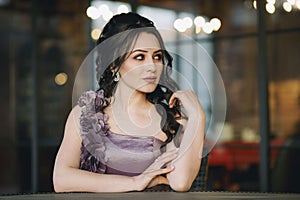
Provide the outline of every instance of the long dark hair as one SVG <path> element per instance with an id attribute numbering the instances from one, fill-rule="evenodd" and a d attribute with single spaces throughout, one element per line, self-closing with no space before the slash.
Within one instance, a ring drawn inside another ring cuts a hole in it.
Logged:
<path id="1" fill-rule="evenodd" d="M 181 115 L 179 107 L 175 106 L 170 109 L 168 103 L 171 96 L 178 88 L 175 82 L 170 77 L 172 66 L 172 57 L 166 50 L 161 36 L 155 27 L 152 21 L 135 13 L 130 12 L 113 16 L 104 28 L 97 42 L 97 50 L 98 54 L 96 59 L 97 69 L 97 78 L 99 86 L 104 92 L 104 96 L 108 99 L 112 96 L 117 83 L 114 79 L 116 73 L 120 68 L 122 64 L 127 58 L 129 53 L 132 49 L 140 33 L 145 32 L 153 34 L 159 42 L 162 52 L 164 68 L 161 77 L 160 81 L 156 88 L 153 92 L 146 95 L 148 101 L 156 105 L 156 109 L 161 116 L 165 115 L 165 120 L 162 120 L 161 125 L 162 130 L 167 136 L 166 143 L 170 142 L 181 129 L 181 125 L 176 121 Z M 95 109 L 103 111 L 105 107 L 97 108 Z M 109 105 L 110 101 L 106 104 Z"/>

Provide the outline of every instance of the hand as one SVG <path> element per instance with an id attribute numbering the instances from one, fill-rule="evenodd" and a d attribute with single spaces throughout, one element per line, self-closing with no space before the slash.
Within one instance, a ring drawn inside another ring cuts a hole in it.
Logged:
<path id="1" fill-rule="evenodd" d="M 151 181 L 147 186 L 147 188 L 151 188 L 157 185 L 164 184 L 169 185 L 169 182 L 167 178 L 163 176 L 156 176 L 155 178 L 151 180 Z"/>
<path id="2" fill-rule="evenodd" d="M 193 91 L 177 91 L 173 93 L 173 94 L 170 98 L 169 103 L 169 107 L 172 108 L 173 108 L 175 104 L 179 104 L 183 106 L 187 112 L 187 115 L 190 116 L 196 116 L 201 118 L 205 118 L 205 113 L 196 95 Z"/>
<path id="3" fill-rule="evenodd" d="M 168 184 L 168 180 L 164 177 L 159 175 L 170 173 L 168 172 L 170 172 L 174 170 L 174 166 L 172 165 L 166 165 L 177 157 L 177 149 L 173 149 L 164 153 L 157 158 L 143 173 L 139 175 L 134 177 L 134 179 L 138 186 L 137 190 L 139 191 L 143 190 L 148 187 L 149 188 L 159 184 Z"/>

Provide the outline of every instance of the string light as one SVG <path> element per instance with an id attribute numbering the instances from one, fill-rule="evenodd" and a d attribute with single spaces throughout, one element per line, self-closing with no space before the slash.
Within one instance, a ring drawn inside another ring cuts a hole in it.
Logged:
<path id="1" fill-rule="evenodd" d="M 284 11 L 288 12 L 292 12 L 293 8 L 295 9 L 299 9 L 300 11 L 300 0 L 283 0 L 276 2 L 276 0 L 266 0 L 265 8 L 266 10 L 269 14 L 273 14 L 276 10 L 276 7 L 279 7 L 282 3 L 282 7 Z M 252 2 L 254 10 L 255 9 L 257 9 L 257 0 L 253 0 Z"/>
<path id="2" fill-rule="evenodd" d="M 181 19 L 177 19 L 175 20 L 173 25 L 176 30 L 180 32 L 185 32 L 187 29 L 186 25 L 185 25 L 183 20 Z"/>
<path id="3" fill-rule="evenodd" d="M 108 6 L 105 4 L 101 4 L 98 8 L 99 12 L 102 14 L 110 10 Z"/>
<path id="4" fill-rule="evenodd" d="M 193 21 L 190 17 L 186 17 L 182 19 L 183 23 L 185 24 L 186 28 L 191 28 L 193 25 Z"/>
<path id="5" fill-rule="evenodd" d="M 300 11 L 300 0 L 297 0 L 295 4 L 295 5 Z"/>
<path id="6" fill-rule="evenodd" d="M 204 17 L 200 16 L 197 16 L 196 18 L 195 16 L 194 23 L 196 26 L 197 27 L 203 27 L 204 23 L 205 25 L 205 21 Z"/>
<path id="7" fill-rule="evenodd" d="M 253 5 L 254 9 L 257 9 L 257 1 L 255 0 L 253 1 Z"/>
<path id="8" fill-rule="evenodd" d="M 117 10 L 118 15 L 119 14 L 124 13 L 128 13 L 129 12 L 129 8 L 125 5 L 120 5 Z"/>
<path id="9" fill-rule="evenodd" d="M 100 16 L 100 14 L 97 8 L 93 6 L 91 6 L 87 8 L 86 12 L 87 16 L 91 18 L 92 19 L 98 19 Z"/>
<path id="10" fill-rule="evenodd" d="M 94 20 L 98 19 L 101 15 L 102 17 L 102 19 L 106 22 L 107 22 L 113 17 L 114 13 L 110 10 L 109 6 L 105 4 L 101 4 L 98 8 L 91 6 L 87 8 L 86 13 L 88 17 Z M 117 11 L 118 14 L 123 13 L 127 13 L 129 12 L 129 8 L 125 5 L 121 4 L 123 5 L 118 6 Z"/>
<path id="11" fill-rule="evenodd" d="M 113 12 L 109 10 L 106 11 L 106 12 L 102 14 L 102 17 L 104 21 L 108 22 L 113 16 Z"/>
<path id="12" fill-rule="evenodd" d="M 283 5 L 283 9 L 287 12 L 291 12 L 292 10 L 292 5 L 288 2 L 284 2 Z"/>
<path id="13" fill-rule="evenodd" d="M 196 16 L 193 21 L 190 17 L 185 17 L 182 19 L 177 19 L 175 20 L 173 25 L 176 30 L 180 32 L 184 32 L 193 27 L 193 23 L 195 26 L 195 33 L 198 34 L 203 30 L 203 32 L 207 34 L 211 34 L 213 31 L 217 31 L 220 29 L 221 25 L 221 21 L 217 18 L 213 18 L 209 21 L 206 21 L 204 17 L 202 16 Z"/>
<path id="14" fill-rule="evenodd" d="M 91 36 L 93 40 L 97 40 L 99 37 L 102 31 L 103 30 L 99 29 L 95 28 L 97 29 L 93 29 L 91 33 Z"/>
<path id="15" fill-rule="evenodd" d="M 211 24 L 214 31 L 218 31 L 220 29 L 221 25 L 221 21 L 217 18 L 212 18 L 210 21 Z"/>
<path id="16" fill-rule="evenodd" d="M 211 34 L 213 31 L 213 27 L 211 23 L 210 22 L 206 22 L 203 27 L 203 31 L 207 34 Z"/>
<path id="17" fill-rule="evenodd" d="M 267 12 L 271 14 L 273 14 L 274 13 L 276 9 L 274 5 L 275 4 L 269 3 L 267 3 L 265 7 Z"/>
<path id="18" fill-rule="evenodd" d="M 197 16 L 193 19 L 189 17 L 185 17 L 181 19 L 176 19 L 173 24 L 174 28 L 178 31 L 180 32 L 184 32 L 193 27 L 194 24 L 195 31 L 197 34 L 201 32 L 202 29 L 204 33 L 209 34 L 220 29 L 221 25 L 221 21 L 217 18 L 213 18 L 207 22 L 203 16 Z M 107 22 L 113 17 L 114 13 L 112 12 L 107 4 L 102 4 L 97 7 L 93 6 L 88 7 L 86 11 L 87 16 L 92 19 L 95 20 L 101 17 L 105 22 Z M 128 13 L 129 9 L 126 5 L 122 4 L 117 7 L 117 14 L 124 13 Z M 100 29 L 94 29 L 91 33 L 91 37 L 95 40 L 97 40 L 101 31 Z"/>
<path id="19" fill-rule="evenodd" d="M 273 6 L 276 2 L 276 0 L 267 0 L 267 3 L 273 4 Z"/>

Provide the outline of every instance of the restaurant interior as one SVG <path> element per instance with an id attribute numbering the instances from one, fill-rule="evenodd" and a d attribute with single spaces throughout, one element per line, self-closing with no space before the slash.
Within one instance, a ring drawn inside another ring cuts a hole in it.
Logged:
<path id="1" fill-rule="evenodd" d="M 205 191 L 255 192 L 269 192 L 300 193 L 300 156 L 300 0 L 136 0 L 92 0 L 88 1 L 76 0 L 0 0 L 0 85 L 1 89 L 0 104 L 1 111 L 0 122 L 0 187 L 0 194 L 17 194 L 43 192 L 53 192 L 52 176 L 55 157 L 63 136 L 65 123 L 69 112 L 76 103 L 76 94 L 88 89 L 96 89 L 93 71 L 86 77 L 80 69 L 85 58 L 96 45 L 96 41 L 107 21 L 115 14 L 125 12 L 136 12 L 152 20 L 161 32 L 165 42 L 174 59 L 174 69 L 180 76 L 179 85 L 184 88 L 191 87 L 197 94 L 207 114 L 207 138 L 212 137 L 213 143 L 204 156 L 201 177 L 195 181 L 201 182 L 201 189 L 195 182 L 194 190 Z"/>

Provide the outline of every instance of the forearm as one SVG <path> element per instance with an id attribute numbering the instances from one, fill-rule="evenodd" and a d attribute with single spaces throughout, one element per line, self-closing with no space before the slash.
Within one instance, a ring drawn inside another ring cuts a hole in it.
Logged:
<path id="1" fill-rule="evenodd" d="M 189 190 L 194 180 L 198 173 L 200 167 L 204 138 L 205 121 L 205 117 L 195 116 L 190 116 L 187 122 L 179 150 L 179 155 L 177 159 L 172 163 L 175 167 L 174 171 L 173 171 L 167 175 L 168 180 L 171 187 L 175 190 L 181 191 L 185 191 Z"/>
<path id="2" fill-rule="evenodd" d="M 124 192 L 133 191 L 137 190 L 136 182 L 135 182 L 133 177 L 117 175 L 100 174 L 86 171 L 80 169 L 72 168 L 68 168 L 57 170 L 54 174 L 53 178 L 54 188 L 56 192 L 75 192 L 73 191 L 80 192 Z"/>

